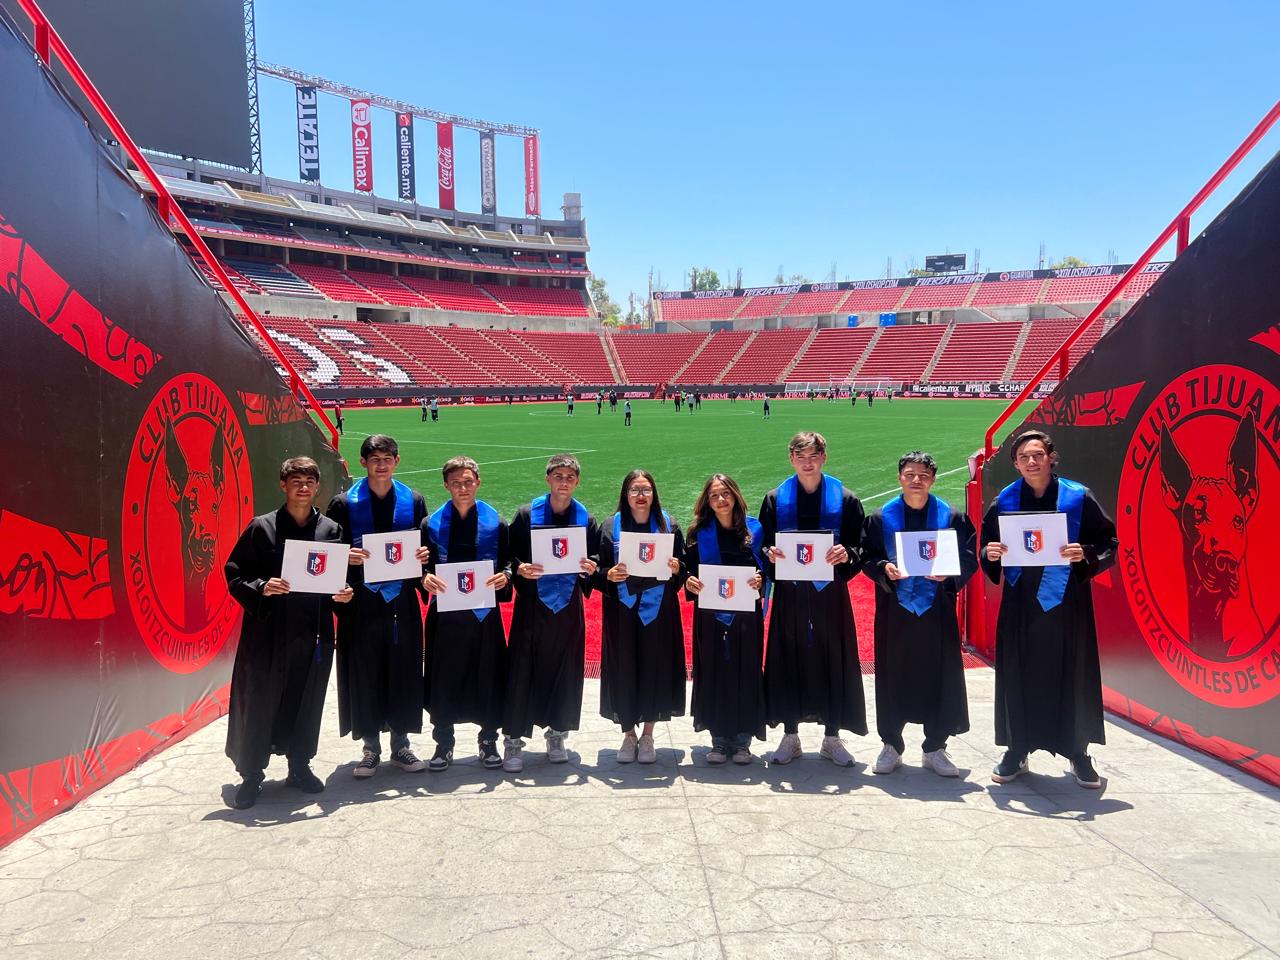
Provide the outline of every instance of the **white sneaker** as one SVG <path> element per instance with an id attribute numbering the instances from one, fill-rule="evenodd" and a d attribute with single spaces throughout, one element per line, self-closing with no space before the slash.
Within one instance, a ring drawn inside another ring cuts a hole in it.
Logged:
<path id="1" fill-rule="evenodd" d="M 925 768 L 931 770 L 938 775 L 944 777 L 958 777 L 961 773 L 951 760 L 944 748 L 936 751 L 923 752 L 922 764 Z"/>
<path id="2" fill-rule="evenodd" d="M 523 770 L 522 750 L 524 745 L 523 740 L 519 739 L 506 738 L 504 742 L 504 757 L 501 768 L 506 772 L 517 773 Z"/>
<path id="3" fill-rule="evenodd" d="M 786 764 L 795 759 L 803 756 L 803 750 L 798 734 L 784 734 L 777 748 L 769 757 L 769 763 Z"/>
<path id="4" fill-rule="evenodd" d="M 616 758 L 619 763 L 630 763 L 636 761 L 638 745 L 637 739 L 634 733 L 627 733 L 620 748 L 618 749 Z"/>
<path id="5" fill-rule="evenodd" d="M 555 764 L 565 763 L 569 760 L 565 745 L 566 733 L 549 731 L 545 734 L 548 762 Z"/>
<path id="6" fill-rule="evenodd" d="M 891 774 L 901 765 L 902 759 L 898 751 L 891 744 L 885 744 L 873 767 L 873 773 L 883 775 Z"/>
<path id="7" fill-rule="evenodd" d="M 820 756 L 830 760 L 838 766 L 846 767 L 854 765 L 854 759 L 845 746 L 843 739 L 833 736 L 825 736 L 819 751 Z"/>
<path id="8" fill-rule="evenodd" d="M 638 740 L 638 746 L 636 760 L 642 764 L 651 764 L 655 762 L 657 758 L 654 742 L 652 735 L 641 735 Z"/>

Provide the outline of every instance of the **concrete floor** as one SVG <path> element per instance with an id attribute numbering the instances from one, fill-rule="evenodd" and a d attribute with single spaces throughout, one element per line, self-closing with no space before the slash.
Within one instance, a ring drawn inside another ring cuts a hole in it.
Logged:
<path id="1" fill-rule="evenodd" d="M 617 731 L 593 714 L 599 683 L 587 681 L 584 730 L 570 737 L 571 763 L 549 766 L 537 741 L 519 777 L 483 771 L 470 753 L 445 774 L 406 774 L 385 764 L 371 781 L 353 781 L 354 743 L 338 740 L 333 693 L 315 769 L 329 787 L 316 799 L 285 788 L 279 760 L 256 808 L 242 812 L 225 807 L 235 777 L 222 752 L 226 720 L 210 726 L 0 851 L 0 947 L 5 958 L 406 958 L 449 957 L 1109 957 L 1264 958 L 1280 953 L 1280 791 L 1125 724 L 1108 723 L 1108 745 L 1095 750 L 1105 790 L 1082 791 L 1055 757 L 1032 755 L 1033 774 L 1005 787 L 990 783 L 993 675 L 986 669 L 967 672 L 974 731 L 951 742 L 962 780 L 944 780 L 919 768 L 919 729 L 908 730 L 907 766 L 887 778 L 870 775 L 878 741 L 852 739 L 857 766 L 841 770 L 817 757 L 819 730 L 802 727 L 807 756 L 785 767 L 707 767 L 706 742 L 685 718 L 658 727 L 659 763 L 649 767 L 616 764 Z M 459 728 L 459 745 L 469 752 L 475 729 Z M 428 735 L 414 745 L 429 756 Z"/>

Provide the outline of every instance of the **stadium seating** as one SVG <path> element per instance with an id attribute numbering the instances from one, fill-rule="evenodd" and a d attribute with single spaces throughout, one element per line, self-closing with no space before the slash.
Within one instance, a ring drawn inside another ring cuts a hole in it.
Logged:
<path id="1" fill-rule="evenodd" d="M 972 380 L 1000 380 L 1024 325 L 1017 322 L 990 323 L 957 324 L 929 378 L 933 382 Z"/>
<path id="2" fill-rule="evenodd" d="M 401 283 L 392 275 L 353 269 L 349 269 L 346 274 L 354 281 L 360 284 L 388 304 L 405 307 L 434 308 L 434 304 L 420 294 Z"/>
<path id="3" fill-rule="evenodd" d="M 752 335 L 752 331 L 717 331 L 707 345 L 677 379 L 678 383 L 704 384 L 717 382 L 718 378 L 734 357 Z"/>
<path id="4" fill-rule="evenodd" d="M 921 310 L 959 307 L 965 304 L 970 292 L 976 287 L 975 283 L 967 284 L 932 284 L 912 287 L 903 307 L 904 310 Z"/>
<path id="5" fill-rule="evenodd" d="M 842 382 L 849 376 L 878 328 L 871 326 L 852 328 L 827 328 L 819 329 L 815 338 L 805 351 L 787 379 L 793 382 L 805 382 L 822 383 L 833 381 Z"/>
<path id="6" fill-rule="evenodd" d="M 235 287 L 243 294 L 262 294 L 263 290 L 254 284 L 227 263 L 223 261 L 222 265 Z M 197 267 L 215 289 L 223 289 L 222 285 L 210 266 L 194 248 L 187 249 Z"/>
<path id="7" fill-rule="evenodd" d="M 527 365 L 502 348 L 491 338 L 487 336 L 487 331 L 463 327 L 436 328 L 437 334 L 444 335 L 450 344 L 475 364 L 490 373 L 501 383 L 515 385 L 529 385 L 561 382 L 559 378 L 550 379 L 534 371 Z"/>
<path id="8" fill-rule="evenodd" d="M 304 280 L 279 264 L 230 258 L 224 258 L 224 263 L 239 273 L 265 293 L 275 296 L 300 299 L 325 299 L 324 295 Z"/>
<path id="9" fill-rule="evenodd" d="M 369 290 L 353 280 L 341 271 L 331 267 L 311 264 L 293 263 L 289 266 L 292 272 L 309 283 L 330 300 L 381 305 L 385 302 Z"/>
<path id="10" fill-rule="evenodd" d="M 1040 287 L 1045 283 L 1042 279 L 1022 279 L 981 283 L 971 302 L 971 306 L 1021 304 L 1037 303 Z"/>
<path id="11" fill-rule="evenodd" d="M 599 335 L 591 333 L 512 331 L 514 336 L 536 352 L 546 357 L 569 373 L 571 382 L 586 384 L 605 384 L 614 382 L 614 376 Z"/>
<path id="12" fill-rule="evenodd" d="M 848 291 L 838 290 L 825 291 L 795 294 L 780 312 L 779 316 L 815 316 L 835 313 L 840 302 L 845 299 Z"/>
<path id="13" fill-rule="evenodd" d="M 441 308 L 458 311 L 507 314 L 508 310 L 489 296 L 480 288 L 468 283 L 446 280 L 439 280 L 406 274 L 402 274 L 400 278 L 401 282 Z"/>
<path id="14" fill-rule="evenodd" d="M 1120 299 L 1127 300 L 1136 300 L 1143 296 L 1159 278 L 1163 274 L 1151 272 L 1153 273 L 1140 273 L 1127 285 L 1120 295 Z"/>
<path id="15" fill-rule="evenodd" d="M 1065 341 L 1070 334 L 1079 324 L 1080 320 L 1073 318 L 1034 321 L 1025 344 L 1013 371 L 1012 381 L 1025 381 L 1034 375 Z M 1073 346 L 1069 354 L 1069 365 L 1073 366 L 1100 338 L 1105 329 L 1104 322 L 1098 320 Z"/>
<path id="16" fill-rule="evenodd" d="M 572 289 L 543 288 L 486 284 L 480 287 L 492 297 L 507 307 L 512 313 L 537 316 L 585 317 L 591 315 L 580 292 Z"/>
<path id="17" fill-rule="evenodd" d="M 938 344 L 947 328 L 943 325 L 907 325 L 885 327 L 881 336 L 858 372 L 858 379 L 891 380 L 906 382 L 917 380 L 923 373 L 936 350 Z"/>
<path id="18" fill-rule="evenodd" d="M 758 331 L 743 354 L 720 379 L 722 383 L 765 384 L 780 382 L 782 374 L 812 333 L 812 329 L 800 328 Z"/>
<path id="19" fill-rule="evenodd" d="M 328 367 L 320 358 L 326 358 L 338 368 L 339 381 L 336 385 L 355 388 L 375 388 L 388 386 L 388 381 L 374 375 L 358 366 L 343 349 L 338 349 L 323 340 L 313 326 L 306 320 L 290 317 L 271 316 L 263 318 L 265 328 L 274 334 L 282 334 L 302 343 L 303 347 L 292 346 L 306 357 L 299 367 L 300 371 L 315 367 L 327 371 Z M 278 343 L 282 338 L 275 336 Z"/>
<path id="20" fill-rule="evenodd" d="M 720 298 L 662 300 L 660 310 L 662 318 L 669 321 L 723 319 L 731 318 L 744 302 L 743 298 L 724 297 Z"/>
<path id="21" fill-rule="evenodd" d="M 774 317 L 782 315 L 783 309 L 792 298 L 792 294 L 772 294 L 748 297 L 744 305 L 737 314 L 737 318 L 753 318 Z"/>
<path id="22" fill-rule="evenodd" d="M 492 374 L 473 363 L 456 347 L 450 336 L 451 327 L 429 327 L 413 324 L 387 324 L 381 326 L 386 336 L 412 356 L 417 357 L 446 383 L 452 386 L 497 386 L 500 381 Z"/>
<path id="23" fill-rule="evenodd" d="M 1111 290 L 1117 281 L 1116 276 L 1107 276 L 1056 278 L 1051 281 L 1045 295 L 1045 303 L 1055 303 L 1098 302 Z"/>
<path id="24" fill-rule="evenodd" d="M 530 382 L 561 385 L 573 379 L 568 371 L 517 338 L 513 331 L 498 329 L 484 330 L 484 335 L 502 350 L 519 360 L 537 379 Z"/>
<path id="25" fill-rule="evenodd" d="M 427 358 L 420 359 L 404 350 L 387 337 L 384 331 L 391 329 L 391 324 L 356 323 L 330 320 L 311 320 L 310 324 L 321 338 L 335 347 L 346 351 L 372 374 L 392 385 L 439 384 L 444 380 L 423 364 Z"/>
<path id="26" fill-rule="evenodd" d="M 612 343 L 622 363 L 627 381 L 631 383 L 660 385 L 670 383 L 675 374 L 708 336 L 700 333 L 664 333 L 660 334 L 617 334 L 612 337 Z"/>
<path id="27" fill-rule="evenodd" d="M 892 287 L 879 287 L 877 288 L 856 289 L 849 291 L 848 297 L 840 307 L 841 311 L 847 314 L 870 312 L 892 312 L 907 291 L 914 288 Z"/>

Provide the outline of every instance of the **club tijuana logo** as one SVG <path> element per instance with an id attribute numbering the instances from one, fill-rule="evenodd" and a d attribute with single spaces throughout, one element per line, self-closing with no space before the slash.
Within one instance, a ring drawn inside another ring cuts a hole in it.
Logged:
<path id="1" fill-rule="evenodd" d="M 931 561 L 935 559 L 937 555 L 937 540 L 922 540 L 918 542 L 919 558 L 925 561 Z"/>
<path id="2" fill-rule="evenodd" d="M 386 562 L 390 564 L 398 564 L 402 562 L 403 556 L 403 544 L 398 541 L 392 541 L 384 544 Z"/>
<path id="3" fill-rule="evenodd" d="M 640 542 L 638 549 L 639 560 L 644 563 L 648 563 L 654 560 L 656 553 L 656 543 L 652 542 Z"/>
<path id="4" fill-rule="evenodd" d="M 796 543 L 796 561 L 802 565 L 807 565 L 812 563 L 814 558 L 814 545 L 811 543 Z"/>
<path id="5" fill-rule="evenodd" d="M 568 538 L 564 537 L 551 538 L 551 548 L 553 556 L 558 559 L 564 559 L 568 554 Z"/>
<path id="6" fill-rule="evenodd" d="M 306 570 L 308 574 L 315 577 L 319 577 L 323 576 L 327 568 L 327 553 L 320 551 L 309 551 L 307 557 Z"/>
<path id="7" fill-rule="evenodd" d="M 467 570 L 463 571 L 458 571 L 457 576 L 458 590 L 464 594 L 468 594 L 474 591 L 475 587 L 475 574 L 474 570 Z"/>
<path id="8" fill-rule="evenodd" d="M 718 593 L 721 598 L 727 600 L 732 599 L 735 594 L 735 581 L 731 578 L 720 578 L 719 581 Z"/>
<path id="9" fill-rule="evenodd" d="M 1044 544 L 1043 535 L 1043 530 L 1039 528 L 1027 529 L 1023 531 L 1023 545 L 1024 549 L 1027 553 L 1034 554 L 1040 552 L 1043 548 Z"/>
<path id="10" fill-rule="evenodd" d="M 1221 363 L 1193 369 L 1167 384 L 1138 421 L 1127 451 L 1117 497 L 1117 524 L 1121 553 L 1121 575 L 1131 611 L 1152 653 L 1172 678 L 1197 697 L 1225 707 L 1252 707 L 1280 694 L 1280 594 L 1267 580 L 1275 548 L 1263 534 L 1280 528 L 1280 389 L 1254 371 Z"/>
<path id="11" fill-rule="evenodd" d="M 242 426 L 222 391 L 212 380 L 193 372 L 174 377 L 156 393 L 140 423 L 130 452 L 122 508 L 122 544 L 130 607 L 145 645 L 158 662 L 175 673 L 191 673 L 209 664 L 236 629 L 241 609 L 230 596 L 222 570 L 236 539 L 253 514 L 252 476 Z"/>

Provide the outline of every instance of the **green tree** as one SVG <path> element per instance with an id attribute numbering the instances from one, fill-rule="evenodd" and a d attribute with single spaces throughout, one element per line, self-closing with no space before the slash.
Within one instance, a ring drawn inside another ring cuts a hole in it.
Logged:
<path id="1" fill-rule="evenodd" d="M 913 277 L 931 277 L 936 275 L 935 271 L 931 271 L 920 268 L 912 268 L 907 271 L 908 276 Z"/>
<path id="2" fill-rule="evenodd" d="M 692 272 L 693 284 L 691 288 L 695 291 L 721 290 L 721 281 L 716 271 L 710 268 L 695 269 Z"/>
<path id="3" fill-rule="evenodd" d="M 788 284 L 807 284 L 813 282 L 808 278 L 801 274 L 792 274 L 787 281 Z"/>
<path id="4" fill-rule="evenodd" d="M 600 315 L 603 320 L 616 319 L 621 313 L 619 306 L 614 302 L 607 290 L 607 283 L 603 278 L 597 275 L 592 275 L 588 280 L 591 296 Z"/>
<path id="5" fill-rule="evenodd" d="M 1049 269 L 1077 268 L 1090 266 L 1089 262 L 1080 258 L 1073 256 L 1066 256 L 1060 260 L 1049 265 Z"/>

